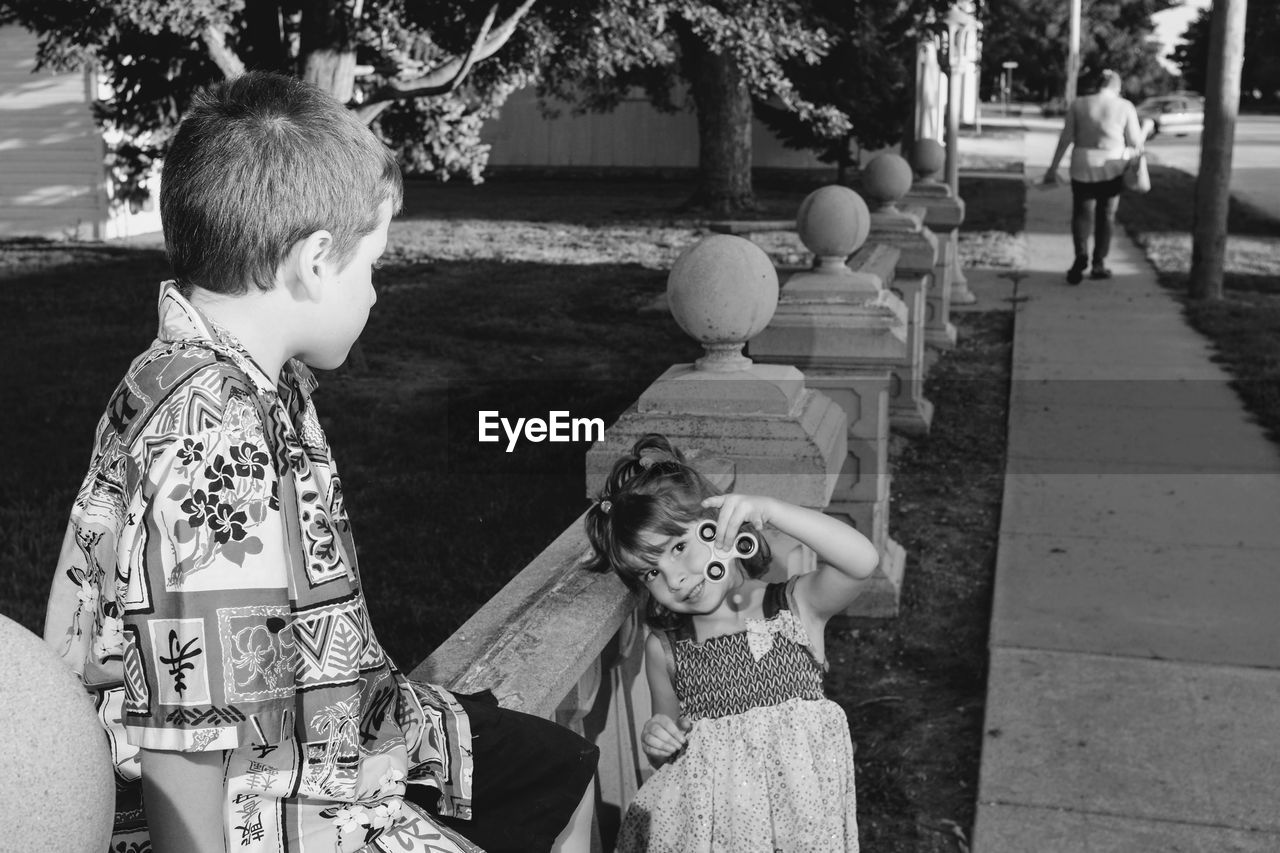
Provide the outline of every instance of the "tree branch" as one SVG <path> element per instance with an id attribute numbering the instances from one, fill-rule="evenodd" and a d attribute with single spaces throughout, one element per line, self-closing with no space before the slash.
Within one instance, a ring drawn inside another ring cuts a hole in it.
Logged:
<path id="1" fill-rule="evenodd" d="M 207 24 L 201 31 L 200 35 L 211 58 L 227 79 L 239 76 L 245 72 L 245 65 L 235 52 L 226 45 L 224 34 L 214 24 Z"/>
<path id="2" fill-rule="evenodd" d="M 372 94 L 368 102 L 360 107 L 360 111 L 371 109 L 380 102 L 426 96 L 446 94 L 455 90 L 475 64 L 491 56 L 504 46 L 515 31 L 520 20 L 537 0 L 526 0 L 504 21 L 496 28 L 492 27 L 498 9 L 497 4 L 491 8 L 476 38 L 467 53 L 460 57 L 454 57 L 421 76 L 410 80 L 389 79 Z"/>

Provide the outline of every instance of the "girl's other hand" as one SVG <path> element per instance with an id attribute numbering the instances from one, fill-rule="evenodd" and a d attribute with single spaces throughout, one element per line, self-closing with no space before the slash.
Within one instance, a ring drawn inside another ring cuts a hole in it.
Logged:
<path id="1" fill-rule="evenodd" d="M 723 551 L 732 551 L 734 542 L 742 525 L 749 522 L 758 531 L 762 531 L 772 516 L 778 502 L 776 498 L 733 493 L 708 497 L 702 502 L 702 506 L 708 508 L 718 508 L 716 547 Z"/>
<path id="2" fill-rule="evenodd" d="M 656 714 L 645 722 L 642 733 L 642 747 L 647 755 L 656 762 L 664 762 L 669 760 L 687 744 L 686 732 L 692 727 L 683 717 L 679 723 L 665 714 Z"/>

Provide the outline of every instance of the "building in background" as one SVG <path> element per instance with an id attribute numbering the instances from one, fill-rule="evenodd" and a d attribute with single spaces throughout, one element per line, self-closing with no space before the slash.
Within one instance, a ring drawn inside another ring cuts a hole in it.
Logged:
<path id="1" fill-rule="evenodd" d="M 574 115 L 569 105 L 561 105 L 555 118 L 542 115 L 534 86 L 512 93 L 496 118 L 486 123 L 481 135 L 482 142 L 490 145 L 489 167 L 496 170 L 543 170 L 561 172 L 669 172 L 676 174 L 697 169 L 699 145 L 696 115 L 690 111 L 667 113 L 656 110 L 639 90 L 611 112 Z M 820 162 L 812 152 L 786 148 L 766 126 L 756 120 L 753 124 L 752 149 L 755 168 L 786 170 L 834 170 L 834 165 Z"/>
<path id="2" fill-rule="evenodd" d="M 29 237 L 81 240 L 102 240 L 160 231 L 158 206 L 154 197 L 137 211 L 110 202 L 110 180 L 104 163 L 105 141 L 93 119 L 90 105 L 98 94 L 98 81 L 91 70 L 68 73 L 34 72 L 37 36 L 17 25 L 0 28 L 0 238 Z"/>

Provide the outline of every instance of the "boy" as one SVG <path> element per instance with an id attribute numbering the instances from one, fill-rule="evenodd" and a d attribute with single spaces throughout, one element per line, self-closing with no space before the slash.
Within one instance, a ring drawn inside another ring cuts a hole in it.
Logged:
<path id="1" fill-rule="evenodd" d="M 95 697 L 117 766 L 117 817 L 112 849 L 171 851 L 434 851 L 588 849 L 595 753 L 590 743 L 551 723 L 407 680 L 383 652 L 369 624 L 339 478 L 310 398 L 316 385 L 306 365 L 329 370 L 343 363 L 377 298 L 370 279 L 402 195 L 400 172 L 387 149 L 338 102 L 298 80 L 252 72 L 201 94 L 175 134 L 164 168 L 160 203 L 166 246 L 176 280 L 162 285 L 158 340 L 130 366 L 99 424 L 90 469 L 77 497 L 50 596 L 45 633 Z"/>

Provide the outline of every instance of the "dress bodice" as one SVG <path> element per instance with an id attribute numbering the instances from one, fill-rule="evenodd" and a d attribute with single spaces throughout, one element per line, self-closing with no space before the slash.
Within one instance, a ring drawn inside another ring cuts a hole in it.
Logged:
<path id="1" fill-rule="evenodd" d="M 772 583 L 766 588 L 763 605 L 764 618 L 748 620 L 746 630 L 714 637 L 699 643 L 690 636 L 676 632 L 669 635 L 675 668 L 674 689 L 680 700 L 682 714 L 692 720 L 740 714 L 757 707 L 775 705 L 797 698 L 819 700 L 824 698 L 822 684 L 824 668 L 816 658 L 803 626 L 790 607 L 787 593 L 788 583 Z"/>

